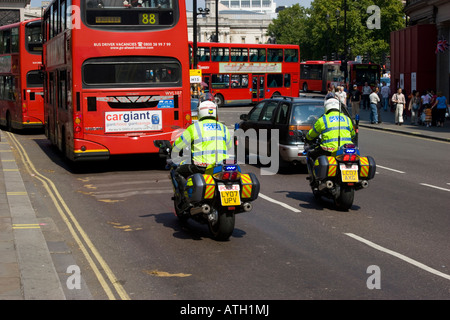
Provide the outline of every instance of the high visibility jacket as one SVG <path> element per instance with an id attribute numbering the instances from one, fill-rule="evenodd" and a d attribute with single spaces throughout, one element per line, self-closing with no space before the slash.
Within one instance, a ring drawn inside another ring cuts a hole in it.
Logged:
<path id="1" fill-rule="evenodd" d="M 351 119 L 345 115 L 336 110 L 332 110 L 317 120 L 312 129 L 310 129 L 306 137 L 308 140 L 312 140 L 316 138 L 321 134 L 322 136 L 320 146 L 325 150 L 331 152 L 337 151 L 339 147 L 347 143 L 352 143 L 352 138 L 354 138 L 356 134 Z M 338 144 L 340 140 L 340 144 Z"/>
<path id="2" fill-rule="evenodd" d="M 227 158 L 227 149 L 232 149 L 232 138 L 228 129 L 225 125 L 212 119 L 204 119 L 195 122 L 188 127 L 181 136 L 176 139 L 173 145 L 172 152 L 178 153 L 185 147 L 190 146 L 192 155 L 193 164 L 206 167 L 211 164 L 222 161 Z"/>

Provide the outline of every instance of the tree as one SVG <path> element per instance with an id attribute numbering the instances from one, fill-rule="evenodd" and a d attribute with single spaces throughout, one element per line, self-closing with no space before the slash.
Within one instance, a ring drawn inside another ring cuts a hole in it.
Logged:
<path id="1" fill-rule="evenodd" d="M 313 0 L 310 8 L 304 8 L 297 4 L 280 12 L 278 16 L 269 26 L 268 31 L 277 37 L 277 43 L 300 44 L 301 56 L 302 60 L 320 59 L 326 55 L 330 58 L 331 52 L 335 52 L 342 57 L 346 52 L 348 60 L 352 60 L 357 56 L 367 55 L 374 63 L 384 63 L 384 57 L 389 54 L 390 33 L 405 27 L 405 20 L 402 1 L 397 0 Z M 379 18 L 379 28 L 370 29 L 366 23 L 372 18 Z M 347 2 L 346 31 L 344 27 L 344 2 Z M 367 9 L 373 5 L 380 9 L 379 12 Z M 346 35 L 347 50 L 345 50 L 344 41 Z"/>
<path id="2" fill-rule="evenodd" d="M 298 4 L 291 6 L 279 12 L 276 20 L 275 18 L 268 27 L 267 34 L 275 37 L 278 44 L 299 44 L 301 47 L 301 55 L 308 51 L 306 47 L 302 45 L 307 37 L 306 31 L 308 20 L 309 9 L 304 8 Z"/>

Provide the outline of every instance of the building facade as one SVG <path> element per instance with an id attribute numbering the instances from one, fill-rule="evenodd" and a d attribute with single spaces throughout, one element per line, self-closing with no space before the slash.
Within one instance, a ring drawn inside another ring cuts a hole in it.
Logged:
<path id="1" fill-rule="evenodd" d="M 25 20 L 25 7 L 30 4 L 30 0 L 2 0 L 0 3 L 0 25 L 6 25 Z"/>
<path id="2" fill-rule="evenodd" d="M 398 37 L 391 35 L 391 65 L 393 68 L 391 78 L 397 79 L 401 81 L 392 85 L 401 85 L 402 77 L 404 82 L 404 87 L 413 89 L 416 84 L 416 90 L 422 91 L 428 89 L 432 89 L 436 91 L 441 91 L 447 98 L 450 102 L 450 48 L 445 49 L 445 43 L 450 43 L 450 0 L 407 0 L 404 11 L 409 18 L 408 27 L 403 30 L 404 35 Z M 433 80 L 428 81 L 419 78 L 419 69 L 432 61 Z M 415 50 L 419 53 L 417 59 L 411 59 L 408 64 L 402 64 L 401 60 L 402 56 L 400 51 L 404 50 L 404 57 L 402 58 L 407 60 L 407 51 Z M 407 75 L 408 67 L 411 73 L 409 77 Z M 396 69 L 396 65 L 402 65 L 402 67 Z M 424 83 L 420 88 L 419 83 Z"/>
<path id="3" fill-rule="evenodd" d="M 216 21 L 216 0 L 205 0 L 205 8 L 209 9 L 209 14 L 201 14 L 197 10 L 197 42 L 211 42 L 216 34 L 216 22 L 218 26 L 218 41 L 228 43 L 267 43 L 269 38 L 267 31 L 269 25 L 276 16 L 275 9 L 275 3 L 271 0 L 260 0 L 256 1 L 242 0 L 223 0 L 219 1 L 217 10 L 218 12 L 218 18 Z M 188 9 L 187 15 L 188 19 L 188 30 L 189 40 L 193 41 L 193 8 Z"/>

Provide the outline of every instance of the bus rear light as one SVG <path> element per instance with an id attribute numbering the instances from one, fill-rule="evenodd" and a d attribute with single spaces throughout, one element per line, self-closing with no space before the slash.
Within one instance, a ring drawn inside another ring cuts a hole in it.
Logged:
<path id="1" fill-rule="evenodd" d="M 82 124 L 81 117 L 80 115 L 76 115 L 74 121 L 74 132 L 77 133 L 81 133 L 82 131 Z"/>
<path id="2" fill-rule="evenodd" d="M 22 113 L 25 114 L 27 113 L 28 109 L 26 103 L 23 103 L 22 108 Z"/>

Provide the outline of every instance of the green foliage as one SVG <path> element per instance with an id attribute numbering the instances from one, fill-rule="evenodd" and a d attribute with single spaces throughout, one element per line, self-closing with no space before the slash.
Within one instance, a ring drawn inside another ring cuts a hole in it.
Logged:
<path id="1" fill-rule="evenodd" d="M 405 24 L 402 1 L 396 0 L 313 0 L 309 9 L 296 4 L 280 12 L 277 18 L 269 25 L 268 34 L 275 36 L 278 43 L 291 44 L 300 44 L 301 60 L 319 60 L 326 56 L 331 59 L 331 52 L 337 52 L 339 56 L 343 56 L 345 52 L 344 40 L 346 35 L 347 51 L 348 60 L 352 60 L 357 56 L 368 56 L 372 62 L 384 63 L 384 57 L 389 54 L 390 32 L 404 28 Z M 366 23 L 374 12 L 366 10 L 372 5 L 380 7 L 380 29 L 369 29 Z M 346 19 L 344 19 L 344 2 L 347 3 Z M 346 30 L 344 26 L 344 20 L 346 20 Z"/>

